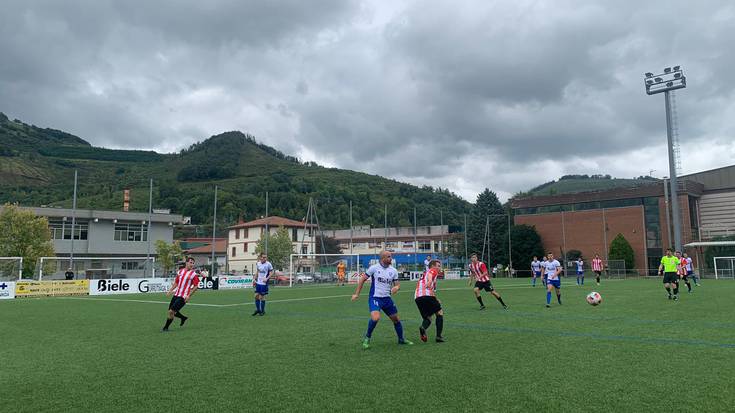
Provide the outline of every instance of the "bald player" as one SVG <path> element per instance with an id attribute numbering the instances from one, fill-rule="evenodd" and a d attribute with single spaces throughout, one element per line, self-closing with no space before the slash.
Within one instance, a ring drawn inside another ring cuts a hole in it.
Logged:
<path id="1" fill-rule="evenodd" d="M 398 339 L 398 344 L 405 345 L 413 345 L 412 342 L 404 338 L 403 329 L 398 313 L 398 311 L 391 297 L 392 294 L 396 294 L 400 288 L 397 271 L 392 265 L 392 254 L 388 251 L 382 251 L 380 257 L 379 263 L 371 266 L 365 273 L 360 276 L 355 292 L 351 297 L 353 302 L 357 300 L 365 282 L 370 279 L 371 283 L 368 301 L 370 313 L 370 319 L 368 323 L 368 328 L 362 343 L 364 349 L 370 348 L 370 340 L 374 329 L 377 325 L 381 316 L 381 310 L 388 316 L 393 323 Z"/>

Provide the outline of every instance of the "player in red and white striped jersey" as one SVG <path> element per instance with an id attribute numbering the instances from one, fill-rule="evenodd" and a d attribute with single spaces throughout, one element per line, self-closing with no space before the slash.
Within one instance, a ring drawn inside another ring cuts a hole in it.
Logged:
<path id="1" fill-rule="evenodd" d="M 426 329 L 430 326 L 432 316 L 436 315 L 436 342 L 440 343 L 445 341 L 442 335 L 443 325 L 443 311 L 440 303 L 436 296 L 436 285 L 441 269 L 441 262 L 438 260 L 431 260 L 428 266 L 428 270 L 424 272 L 417 284 L 415 292 L 415 302 L 423 320 L 422 324 L 419 329 L 420 334 L 420 338 L 423 342 L 427 341 Z"/>
<path id="2" fill-rule="evenodd" d="M 194 268 L 195 261 L 193 257 L 187 257 L 185 266 L 179 270 L 172 286 L 166 295 L 173 295 L 169 307 L 166 323 L 162 330 L 167 332 L 175 316 L 181 320 L 180 325 L 182 327 L 188 318 L 179 312 L 188 302 L 191 296 L 195 293 L 198 288 L 199 280 L 198 273 Z"/>
<path id="3" fill-rule="evenodd" d="M 596 281 L 597 285 L 600 285 L 600 280 L 601 274 L 603 270 L 603 262 L 599 256 L 599 254 L 595 254 L 595 255 L 592 261 L 592 269 L 596 276 Z"/>
<path id="4" fill-rule="evenodd" d="M 508 308 L 499 294 L 494 289 L 492 285 L 486 264 L 483 262 L 478 260 L 477 254 L 472 254 L 471 258 L 471 262 L 469 266 L 470 270 L 470 275 L 476 280 L 475 285 L 473 290 L 477 300 L 480 304 L 480 309 L 484 311 L 485 307 L 480 292 L 482 290 L 489 292 L 500 302 L 504 309 Z"/>

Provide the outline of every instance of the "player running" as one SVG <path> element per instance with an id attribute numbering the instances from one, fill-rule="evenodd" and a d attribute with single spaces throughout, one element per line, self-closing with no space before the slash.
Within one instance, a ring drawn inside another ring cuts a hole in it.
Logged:
<path id="1" fill-rule="evenodd" d="M 257 272 L 253 281 L 253 285 L 255 289 L 255 305 L 256 309 L 252 316 L 258 315 L 263 316 L 265 315 L 266 296 L 268 293 L 270 277 L 274 270 L 272 264 L 267 259 L 267 254 L 261 253 L 259 262 L 256 263 Z"/>
<path id="2" fill-rule="evenodd" d="M 337 265 L 336 272 L 338 280 L 338 284 L 344 286 L 346 270 L 346 265 L 344 261 L 340 261 Z"/>
<path id="3" fill-rule="evenodd" d="M 691 294 L 692 291 L 691 284 L 688 277 L 688 273 L 687 266 L 690 265 L 689 261 L 690 260 L 682 256 L 681 252 L 677 251 L 676 253 L 676 257 L 679 258 L 680 262 L 678 270 L 679 279 L 683 280 L 688 289 L 688 293 Z"/>
<path id="4" fill-rule="evenodd" d="M 699 281 L 697 276 L 693 270 L 693 264 L 692 259 L 687 255 L 689 254 L 685 253 L 684 252 L 683 257 L 687 259 L 686 272 L 687 270 L 687 276 L 690 276 L 693 280 L 696 286 L 700 287 Z"/>
<path id="5" fill-rule="evenodd" d="M 398 339 L 398 344 L 407 345 L 413 345 L 412 342 L 404 338 L 402 325 L 395 305 L 390 295 L 399 292 L 400 286 L 397 270 L 392 265 L 392 256 L 391 252 L 383 250 L 380 256 L 380 262 L 369 267 L 367 271 L 360 276 L 355 292 L 351 298 L 353 302 L 358 299 L 364 283 L 370 278 L 371 284 L 368 300 L 370 315 L 367 331 L 363 340 L 362 345 L 364 349 L 370 348 L 370 340 L 374 329 L 380 319 L 380 313 L 381 309 L 392 320 Z"/>
<path id="6" fill-rule="evenodd" d="M 561 305 L 561 282 L 559 276 L 562 271 L 562 267 L 559 261 L 555 260 L 553 254 L 549 251 L 544 269 L 547 289 L 546 300 L 546 307 L 549 308 L 551 301 L 552 287 L 554 287 L 557 298 L 558 304 Z"/>
<path id="7" fill-rule="evenodd" d="M 659 269 L 659 274 L 663 276 L 663 283 L 668 295 L 668 299 L 678 300 L 678 281 L 677 268 L 680 263 L 678 258 L 672 255 L 672 249 L 667 247 L 666 255 L 662 257 Z M 673 297 L 672 294 L 672 288 L 673 290 Z"/>
<path id="8" fill-rule="evenodd" d="M 584 262 L 581 256 L 574 262 L 576 263 L 577 271 L 577 285 L 580 286 L 584 284 Z"/>
<path id="9" fill-rule="evenodd" d="M 596 281 L 597 285 L 600 285 L 600 280 L 601 274 L 603 270 L 603 263 L 600 257 L 599 258 L 599 254 L 595 254 L 595 255 L 592 261 L 592 269 L 595 274 L 596 278 Z"/>
<path id="10" fill-rule="evenodd" d="M 173 295 L 169 307 L 165 325 L 162 329 L 162 333 L 169 331 L 169 327 L 175 317 L 180 319 L 180 326 L 183 326 L 189 317 L 184 316 L 180 311 L 188 302 L 191 297 L 198 289 L 199 279 L 196 270 L 194 270 L 194 265 L 195 261 L 193 257 L 188 257 L 184 267 L 179 270 L 172 286 L 166 296 Z"/>
<path id="11" fill-rule="evenodd" d="M 437 260 L 432 260 L 429 265 L 429 270 L 422 275 L 417 284 L 415 292 L 415 302 L 423 320 L 422 324 L 419 328 L 420 338 L 423 342 L 427 342 L 426 329 L 431 325 L 431 316 L 436 316 L 436 335 L 435 342 L 440 343 L 445 341 L 442 335 L 443 325 L 443 311 L 440 303 L 436 296 L 436 286 L 440 271 L 441 266 L 441 262 Z"/>
<path id="12" fill-rule="evenodd" d="M 533 287 L 535 287 L 536 283 L 536 279 L 541 276 L 541 262 L 539 261 L 537 256 L 535 256 L 534 255 L 532 263 L 531 261 L 532 280 L 531 282 Z"/>
<path id="13" fill-rule="evenodd" d="M 488 272 L 486 264 L 478 260 L 477 254 L 472 254 L 471 257 L 470 269 L 471 275 L 475 280 L 475 284 L 473 290 L 476 298 L 480 305 L 480 310 L 484 310 L 486 308 L 483 302 L 480 291 L 484 290 L 494 296 L 500 303 L 505 310 L 509 307 L 504 302 L 501 296 L 495 291 L 490 279 L 491 278 Z"/>

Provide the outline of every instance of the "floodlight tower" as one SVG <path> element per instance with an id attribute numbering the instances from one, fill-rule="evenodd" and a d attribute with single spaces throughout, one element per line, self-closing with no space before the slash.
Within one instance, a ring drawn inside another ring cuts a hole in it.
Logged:
<path id="1" fill-rule="evenodd" d="M 651 72 L 645 73 L 644 84 L 647 94 L 652 95 L 664 92 L 665 96 L 665 105 L 668 143 L 667 145 L 669 162 L 671 206 L 674 231 L 674 243 L 675 249 L 681 251 L 682 249 L 681 223 L 678 199 L 678 189 L 676 165 L 673 144 L 673 118 L 670 92 L 678 89 L 682 89 L 686 87 L 686 78 L 680 66 L 674 66 L 665 68 L 663 74 L 655 75 Z"/>

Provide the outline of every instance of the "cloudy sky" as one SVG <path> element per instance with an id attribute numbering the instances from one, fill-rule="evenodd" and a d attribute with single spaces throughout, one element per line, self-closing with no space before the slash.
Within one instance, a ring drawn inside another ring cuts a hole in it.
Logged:
<path id="1" fill-rule="evenodd" d="M 735 4 L 731 1 L 441 1 L 255 0 L 205 1 L 5 0 L 0 15 L 0 111 L 29 123 L 65 130 L 100 146 L 175 151 L 224 130 L 242 130 L 289 154 L 326 165 L 374 173 L 404 181 L 448 188 L 471 201 L 486 186 L 503 198 L 568 173 L 604 173 L 620 177 L 668 175 L 663 95 L 645 95 L 642 74 L 679 63 L 687 74 L 688 88 L 676 93 L 684 174 L 735 163 L 735 54 Z"/>

